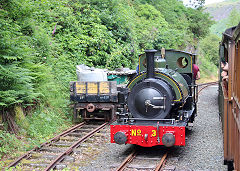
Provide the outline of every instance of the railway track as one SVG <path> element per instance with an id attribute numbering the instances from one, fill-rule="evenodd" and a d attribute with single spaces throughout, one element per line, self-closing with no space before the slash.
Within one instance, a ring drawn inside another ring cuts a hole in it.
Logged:
<path id="1" fill-rule="evenodd" d="M 144 155 L 144 151 L 148 150 L 143 148 L 142 149 L 136 148 L 135 148 L 125 159 L 121 164 L 116 170 L 116 171 L 131 170 L 149 170 L 160 171 L 160 169 L 162 169 L 167 157 L 167 151 L 166 153 L 159 156 L 159 155 L 154 156 Z"/>
<path id="2" fill-rule="evenodd" d="M 218 81 L 214 81 L 216 82 L 211 82 L 199 84 L 196 85 L 201 88 L 198 90 L 197 90 L 199 95 L 199 92 L 200 94 L 202 90 L 210 86 L 218 84 Z"/>
<path id="3" fill-rule="evenodd" d="M 36 147 L 22 156 L 20 157 L 9 165 L 8 168 L 13 167 L 18 167 L 22 170 L 41 170 L 48 171 L 52 169 L 57 169 L 61 170 L 65 168 L 71 168 L 75 160 L 80 160 L 75 156 L 80 156 L 76 154 L 84 153 L 84 150 L 81 148 L 85 148 L 86 154 L 88 150 L 89 152 L 89 148 L 86 144 L 83 145 L 84 142 L 91 139 L 94 136 L 100 136 L 96 134 L 105 127 L 109 123 L 104 123 L 100 125 L 92 124 L 87 124 L 84 122 L 73 127 L 67 130 L 46 142 L 42 144 L 38 147 Z"/>

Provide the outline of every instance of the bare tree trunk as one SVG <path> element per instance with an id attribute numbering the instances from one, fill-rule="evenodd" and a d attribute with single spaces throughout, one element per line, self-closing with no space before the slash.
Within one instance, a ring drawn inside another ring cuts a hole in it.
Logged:
<path id="1" fill-rule="evenodd" d="M 4 110 L 3 108 L 1 112 L 2 114 L 2 119 L 3 123 L 7 123 L 8 127 L 8 131 L 13 132 L 11 133 L 17 134 L 19 129 L 18 128 L 18 127 L 14 119 L 15 113 L 14 115 L 14 110 L 10 109 Z"/>

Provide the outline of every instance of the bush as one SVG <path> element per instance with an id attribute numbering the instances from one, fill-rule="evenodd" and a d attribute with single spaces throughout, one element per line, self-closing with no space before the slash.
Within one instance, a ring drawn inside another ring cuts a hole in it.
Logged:
<path id="1" fill-rule="evenodd" d="M 19 140 L 13 135 L 7 132 L 0 130 L 0 158 L 4 157 L 3 156 L 3 155 L 8 154 L 15 151 L 22 150 L 23 148 L 23 142 L 22 142 Z"/>
<path id="2" fill-rule="evenodd" d="M 217 79 L 217 70 L 219 63 L 219 44 L 220 38 L 217 36 L 213 34 L 209 34 L 208 36 L 201 41 L 200 40 L 199 55 L 199 60 L 201 72 L 201 77 L 203 78 L 210 79 L 214 78 Z"/>
<path id="3" fill-rule="evenodd" d="M 29 116 L 26 118 L 29 124 L 28 128 L 26 128 L 26 132 L 28 137 L 32 139 L 35 139 L 39 141 L 45 141 L 51 137 L 57 132 L 59 132 L 68 126 L 67 121 L 69 120 L 66 118 L 61 117 L 64 115 L 61 111 L 57 111 L 50 108 L 46 108 L 42 106 L 43 107 L 39 107 L 31 116 Z M 59 130 L 59 126 L 61 125 L 61 130 Z"/>

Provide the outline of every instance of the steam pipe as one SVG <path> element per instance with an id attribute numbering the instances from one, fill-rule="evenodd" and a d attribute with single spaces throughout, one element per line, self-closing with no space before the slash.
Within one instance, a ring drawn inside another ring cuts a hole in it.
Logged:
<path id="1" fill-rule="evenodd" d="M 153 49 L 151 50 L 145 50 L 147 61 L 147 73 L 146 78 L 154 78 L 155 73 L 153 72 L 155 72 L 154 59 L 154 55 L 156 51 L 157 53 L 157 50 Z"/>

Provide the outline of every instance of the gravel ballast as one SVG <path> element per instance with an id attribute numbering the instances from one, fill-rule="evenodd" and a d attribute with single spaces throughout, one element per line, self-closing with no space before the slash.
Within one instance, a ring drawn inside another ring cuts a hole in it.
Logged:
<path id="1" fill-rule="evenodd" d="M 168 149 L 169 153 L 167 159 L 165 167 L 166 171 L 169 168 L 175 168 L 176 171 L 181 170 L 181 171 L 186 170 L 214 170 L 224 171 L 228 169 L 223 163 L 223 140 L 222 129 L 218 111 L 218 86 L 210 86 L 202 91 L 199 96 L 198 107 L 198 113 L 194 123 L 194 126 L 191 131 L 186 131 L 186 146 L 182 147 L 173 147 Z M 128 154 L 129 155 L 134 147 L 134 145 L 123 145 L 111 144 L 109 136 L 106 136 L 108 143 L 104 144 L 99 144 L 103 149 L 99 155 L 87 165 L 78 169 L 81 170 L 114 170 L 118 167 Z M 165 147 L 160 146 L 159 147 L 145 148 L 147 155 L 152 156 L 157 154 L 155 150 L 159 150 L 159 154 L 167 149 Z"/>

